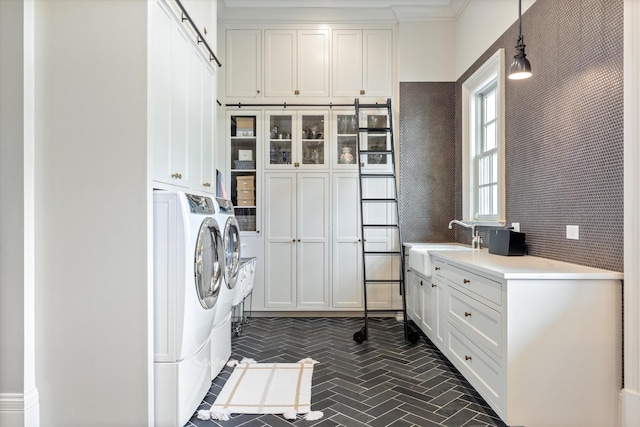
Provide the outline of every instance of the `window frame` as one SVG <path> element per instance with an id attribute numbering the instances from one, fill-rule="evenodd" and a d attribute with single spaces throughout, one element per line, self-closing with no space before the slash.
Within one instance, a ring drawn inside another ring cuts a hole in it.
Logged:
<path id="1" fill-rule="evenodd" d="M 499 49 L 462 84 L 462 171 L 463 219 L 476 225 L 501 226 L 505 225 L 505 132 L 504 128 L 505 106 L 504 98 L 505 76 L 505 58 L 504 49 Z M 478 168 L 476 164 L 477 145 L 479 141 L 478 136 L 480 129 L 477 96 L 491 86 L 495 82 L 496 87 L 497 117 L 497 145 L 496 150 L 498 158 L 497 165 L 497 190 L 497 215 L 485 216 L 477 216 L 478 188 Z"/>

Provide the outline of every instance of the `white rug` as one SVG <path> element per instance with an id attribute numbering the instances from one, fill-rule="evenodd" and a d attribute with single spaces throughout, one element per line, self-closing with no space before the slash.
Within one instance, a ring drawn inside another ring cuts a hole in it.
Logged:
<path id="1" fill-rule="evenodd" d="M 296 419 L 299 414 L 303 414 L 307 420 L 313 420 L 321 418 L 323 414 L 319 411 L 311 411 L 311 389 L 313 366 L 317 362 L 311 359 L 304 359 L 296 363 L 256 363 L 252 360 L 246 359 L 239 363 L 232 361 L 227 365 L 236 367 L 217 397 L 210 410 L 198 410 L 198 418 L 205 419 L 228 420 L 231 414 L 281 414 L 288 419 Z"/>

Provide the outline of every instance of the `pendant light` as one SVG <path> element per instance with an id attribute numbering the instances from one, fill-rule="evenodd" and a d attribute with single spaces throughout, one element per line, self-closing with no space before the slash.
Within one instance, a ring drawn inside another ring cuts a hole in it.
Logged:
<path id="1" fill-rule="evenodd" d="M 516 54 L 510 68 L 509 79 L 516 80 L 525 79 L 531 77 L 531 64 L 526 58 L 525 49 L 525 45 L 523 41 L 522 29 L 521 6 L 521 0 L 518 0 L 519 4 L 519 35 L 516 48 Z"/>

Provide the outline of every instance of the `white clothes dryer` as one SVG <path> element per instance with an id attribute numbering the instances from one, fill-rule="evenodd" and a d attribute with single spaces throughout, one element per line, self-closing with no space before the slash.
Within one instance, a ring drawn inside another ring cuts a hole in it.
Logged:
<path id="1" fill-rule="evenodd" d="M 223 231 L 223 241 L 225 258 L 224 272 L 218 304 L 211 334 L 211 379 L 215 378 L 224 367 L 231 354 L 232 320 L 232 308 L 237 289 L 238 271 L 240 263 L 240 237 L 238 223 L 234 215 L 233 203 L 228 199 L 217 198 L 218 212 L 216 216 Z"/>
<path id="2" fill-rule="evenodd" d="M 196 196 L 177 191 L 156 190 L 153 195 L 154 299 L 154 414 L 156 426 L 182 426 L 189 420 L 209 390 L 211 377 L 210 336 L 222 287 L 224 254 L 221 228 L 214 217 L 216 202 L 212 198 Z"/>

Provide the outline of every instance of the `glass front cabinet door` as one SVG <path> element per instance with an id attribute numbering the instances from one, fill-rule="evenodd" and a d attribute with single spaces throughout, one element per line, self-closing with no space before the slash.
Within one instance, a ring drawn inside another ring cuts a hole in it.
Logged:
<path id="1" fill-rule="evenodd" d="M 295 168 L 304 169 L 328 169 L 328 145 L 326 140 L 328 128 L 327 112 L 267 112 L 265 121 L 268 125 L 267 161 L 264 166 L 270 169 L 289 169 Z"/>
<path id="2" fill-rule="evenodd" d="M 332 149 L 333 168 L 344 169 L 357 169 L 357 148 L 356 144 L 357 134 L 357 123 L 355 114 L 351 111 L 332 111 L 332 127 L 334 134 L 333 141 L 336 142 Z"/>
<path id="3" fill-rule="evenodd" d="M 370 131 L 361 134 L 361 150 L 374 152 L 362 155 L 360 160 L 363 167 L 368 168 L 365 170 L 391 170 L 392 164 L 392 158 L 390 153 L 391 147 L 391 141 L 390 134 L 385 129 L 389 128 L 387 113 L 383 111 L 379 113 L 374 112 L 362 113 L 361 121 Z"/>
<path id="4" fill-rule="evenodd" d="M 235 215 L 242 232 L 258 232 L 258 215 L 259 195 L 258 190 L 260 186 L 258 168 L 260 163 L 259 154 L 259 146 L 257 132 L 260 128 L 260 113 L 245 112 L 227 113 L 227 119 L 229 135 L 230 175 L 231 181 L 229 185 L 226 197 L 231 199 L 235 208 Z"/>

